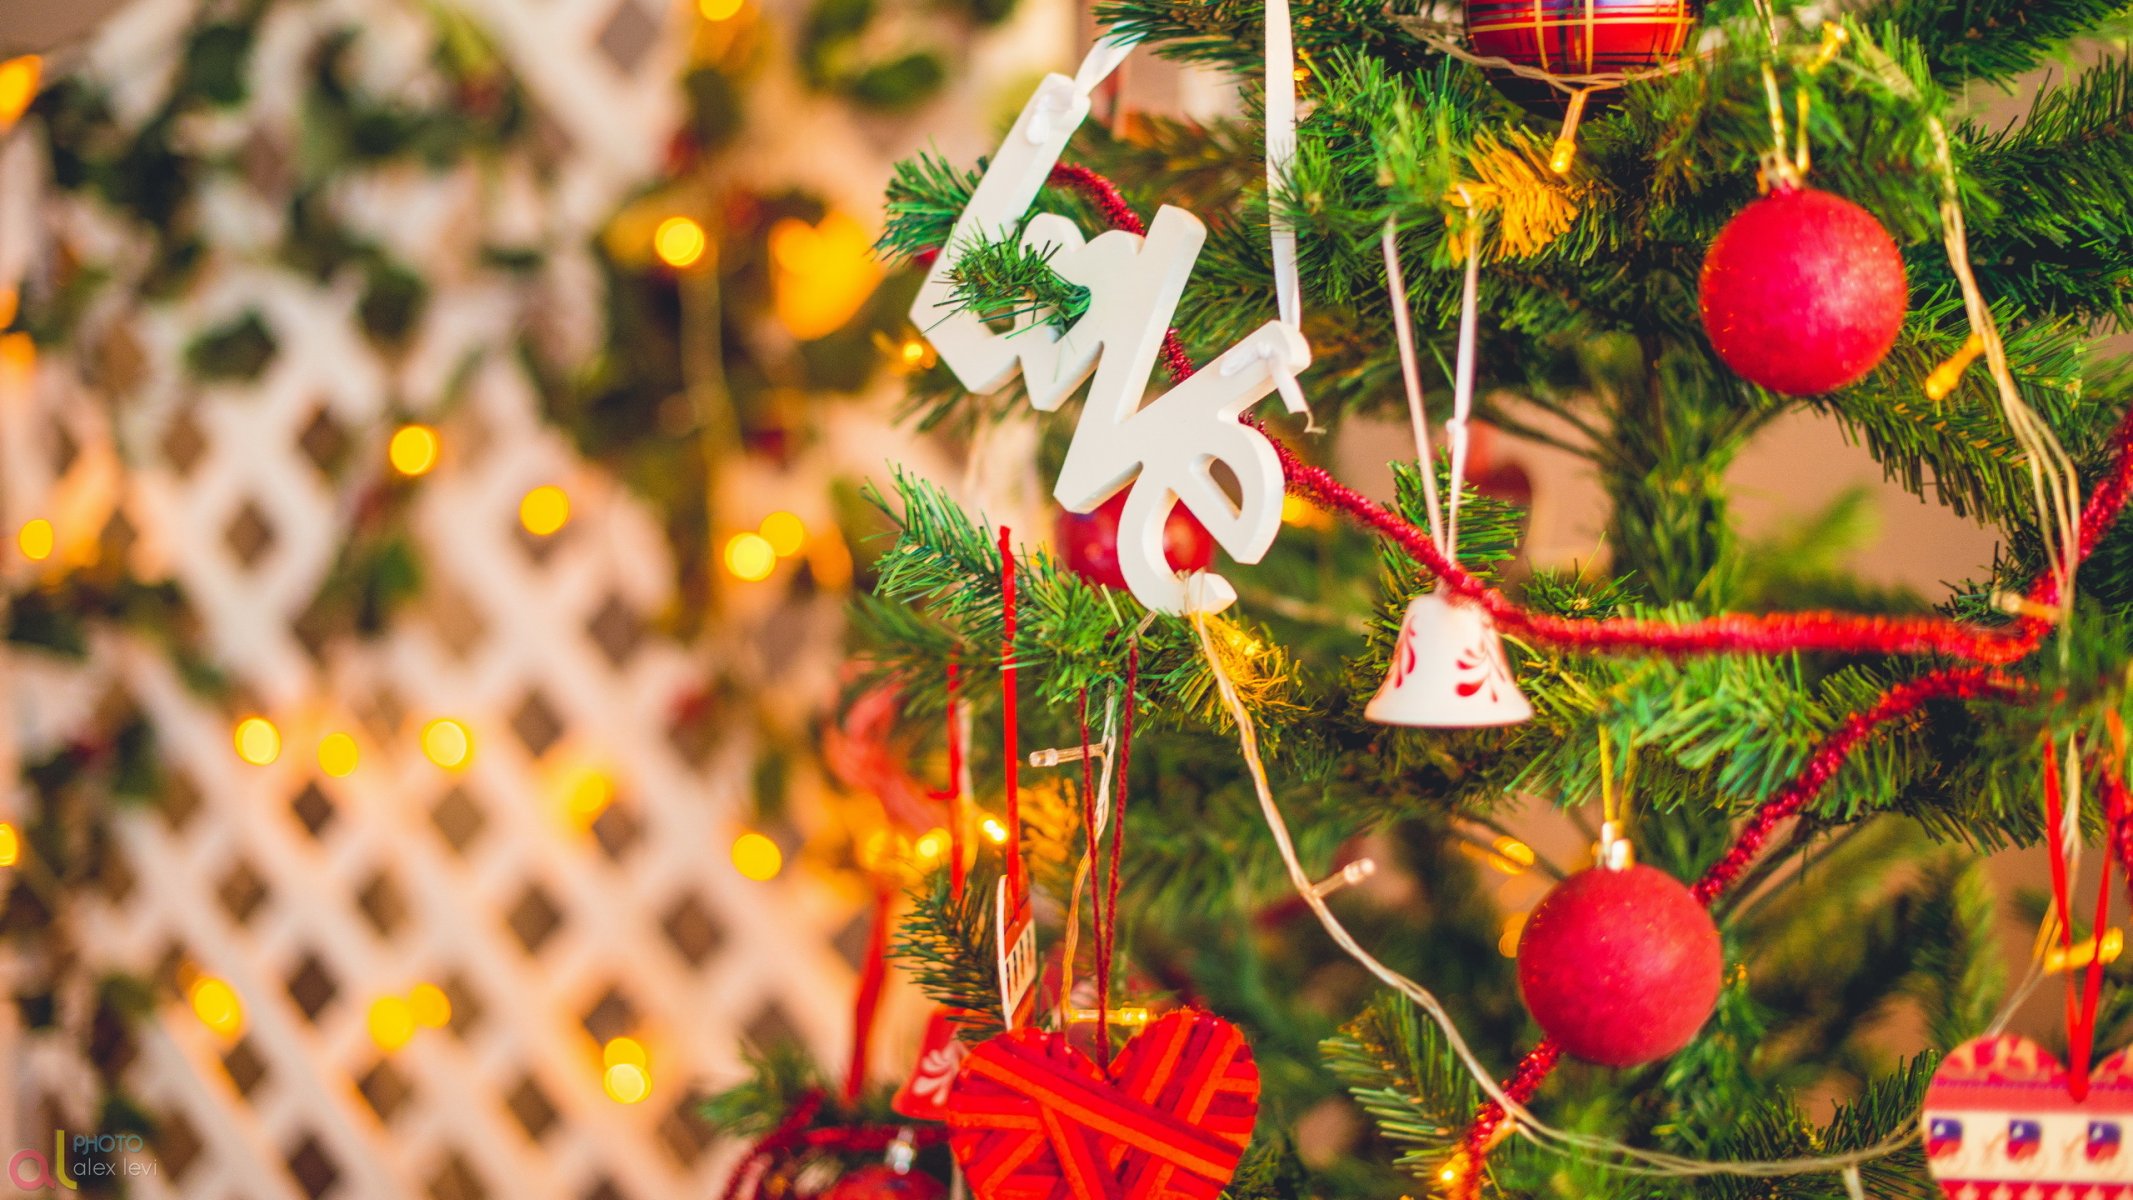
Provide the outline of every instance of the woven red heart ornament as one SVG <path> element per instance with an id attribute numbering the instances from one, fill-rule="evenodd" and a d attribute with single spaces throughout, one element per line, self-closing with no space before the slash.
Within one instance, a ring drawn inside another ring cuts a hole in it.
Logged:
<path id="1" fill-rule="evenodd" d="M 950 1146 L 978 1200 L 1213 1200 L 1228 1183 L 1252 1134 L 1261 1081 L 1249 1047 L 1237 1027 L 1206 1012 L 1180 1011 L 1160 1017 L 1129 1042 L 1112 1064 L 1111 1077 L 1059 1035 L 1028 1028 L 1001 1034 L 979 1045 L 964 1062 L 949 1101 Z"/>

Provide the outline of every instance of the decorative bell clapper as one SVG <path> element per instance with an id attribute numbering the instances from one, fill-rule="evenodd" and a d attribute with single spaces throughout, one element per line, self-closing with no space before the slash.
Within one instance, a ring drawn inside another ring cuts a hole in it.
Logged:
<path id="1" fill-rule="evenodd" d="M 1439 588 L 1412 599 L 1393 650 L 1388 677 L 1364 712 L 1367 718 L 1385 724 L 1432 728 L 1466 728 L 1508 725 L 1530 720 L 1534 712 L 1516 682 L 1491 615 L 1480 604 Z M 1479 248 L 1478 234 L 1468 234 L 1453 416 L 1447 423 L 1451 468 L 1448 502 L 1440 508 L 1394 226 L 1387 222 L 1382 244 L 1408 402 L 1433 539 L 1447 558 L 1456 560 L 1459 505 L 1464 486 L 1474 376 Z"/>
<path id="2" fill-rule="evenodd" d="M 1519 723 L 1532 718 L 1533 711 L 1510 670 L 1499 634 L 1487 612 L 1480 605 L 1433 590 L 1411 601 L 1394 648 L 1388 678 L 1364 711 L 1369 720 L 1395 725 L 1434 728 L 1488 727 Z"/>

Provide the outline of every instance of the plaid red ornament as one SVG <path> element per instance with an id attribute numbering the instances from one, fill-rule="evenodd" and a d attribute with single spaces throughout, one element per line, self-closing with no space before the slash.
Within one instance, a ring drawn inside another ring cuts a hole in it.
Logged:
<path id="1" fill-rule="evenodd" d="M 1214 1200 L 1230 1180 L 1252 1133 L 1260 1089 L 1259 1074 L 1244 1036 L 1234 1025 L 1206 1012 L 1182 1011 L 1160 1017 L 1129 1042 L 1113 1063 L 1110 1077 L 1059 1034 L 1020 1028 L 985 1041 L 965 1060 L 949 1102 L 950 1147 L 978 1200 Z"/>
<path id="2" fill-rule="evenodd" d="M 1478 55 L 1501 58 L 1557 76 L 1622 75 L 1662 65 L 1682 51 L 1701 15 L 1701 0 L 1466 0 L 1465 19 L 1469 48 Z M 1525 105 L 1545 104 L 1560 109 L 1567 98 L 1546 84 L 1499 72 L 1495 80 L 1508 96 Z"/>

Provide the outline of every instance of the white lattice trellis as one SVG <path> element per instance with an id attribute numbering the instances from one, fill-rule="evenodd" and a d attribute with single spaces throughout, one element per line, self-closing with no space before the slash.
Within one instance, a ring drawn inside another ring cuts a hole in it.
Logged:
<path id="1" fill-rule="evenodd" d="M 177 787 L 163 811 L 121 818 L 126 871 L 84 930 L 98 958 L 137 971 L 188 962 L 233 984 L 247 1007 L 242 1037 L 222 1039 L 171 1002 L 141 1037 L 127 1078 L 167 1128 L 161 1168 L 141 1194 L 192 1197 L 647 1197 L 709 1194 L 717 1168 L 686 1108 L 696 1078 L 732 1074 L 742 1036 L 791 1026 L 832 1057 L 846 1038 L 851 972 L 833 942 L 854 916 L 850 903 L 798 880 L 751 884 L 725 862 L 750 780 L 751 746 L 670 737 L 672 705 L 703 679 L 702 655 L 645 632 L 671 595 L 657 524 L 616 484 L 588 468 L 548 429 L 509 346 L 536 306 L 545 327 L 585 328 L 597 298 L 464 269 L 471 233 L 496 222 L 572 247 L 655 160 L 670 120 L 677 39 L 660 36 L 668 11 L 648 0 L 491 0 L 466 7 L 489 23 L 570 147 L 554 190 L 468 168 L 438 178 L 403 170 L 353 185 L 343 207 L 437 283 L 432 306 L 404 356 L 384 356 L 352 324 L 353 286 L 317 286 L 240 252 L 214 262 L 206 284 L 172 307 L 101 315 L 100 383 L 123 365 L 123 404 L 80 382 L 83 362 L 46 361 L 33 381 L 0 379 L 0 516 L 52 515 L 66 543 L 123 545 L 141 573 L 174 577 L 206 624 L 210 649 L 282 731 L 285 753 L 266 768 L 237 760 L 227 713 L 200 704 L 155 650 L 113 638 L 79 671 L 11 657 L 12 724 L 30 750 L 62 737 L 103 693 L 123 686 L 153 719 Z M 413 523 L 429 573 L 419 611 L 376 641 L 307 646 L 301 618 L 354 514 L 355 490 L 320 467 L 338 456 L 380 457 L 396 411 L 427 415 L 463 362 L 480 357 L 459 407 L 438 416 L 446 458 L 420 485 Z M 252 115 L 196 134 L 239 145 L 263 124 L 290 134 L 305 29 L 353 20 L 381 81 L 417 70 L 429 36 L 418 6 L 381 0 L 278 6 L 258 49 Z M 157 86 L 190 0 L 143 0 L 103 34 L 87 60 L 131 104 Z M 180 366 L 189 337 L 255 307 L 281 345 L 264 378 L 240 387 L 194 387 Z M 56 1055 L 13 1064 L 11 1140 L 42 1145 L 76 1099 L 79 1065 Z M 386 1054 L 365 1029 L 371 1001 L 428 980 L 454 1001 L 453 1023 Z M 648 1045 L 656 1090 L 643 1105 L 617 1105 L 600 1088 L 600 1040 L 629 1031 Z M 278 214 L 233 182 L 209 198 L 211 221 L 236 247 L 265 245 Z M 473 728 L 477 751 L 463 773 L 437 768 L 418 751 L 422 723 L 448 714 Z M 565 486 L 574 517 L 553 539 L 524 534 L 515 513 L 527 488 Z M 132 248 L 88 213 L 59 207 L 52 216 L 76 245 L 115 256 Z M 589 771 L 614 779 L 615 800 L 584 830 L 563 799 Z M 345 779 L 320 771 L 314 749 L 330 730 L 354 734 L 362 761 Z M 16 196 L 23 194 L 23 156 L 9 151 Z M 558 278 L 590 276 L 566 260 Z"/>

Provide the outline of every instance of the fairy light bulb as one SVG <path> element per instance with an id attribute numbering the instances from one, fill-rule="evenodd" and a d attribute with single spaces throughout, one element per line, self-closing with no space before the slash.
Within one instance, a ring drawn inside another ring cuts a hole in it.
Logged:
<path id="1" fill-rule="evenodd" d="M 995 845 L 1004 844 L 1008 837 L 1008 828 L 999 818 L 988 816 L 982 820 L 980 827 L 985 837 Z"/>
<path id="2" fill-rule="evenodd" d="M 1982 336 L 1973 332 L 1957 353 L 1936 367 L 1924 384 L 1925 395 L 1934 402 L 1942 401 L 1955 391 L 1965 373 L 1986 350 Z"/>
<path id="3" fill-rule="evenodd" d="M 19 529 L 16 540 L 18 548 L 24 557 L 32 561 L 42 561 L 50 557 L 56 547 L 56 532 L 50 521 L 37 517 L 25 522 Z"/>
<path id="4" fill-rule="evenodd" d="M 38 55 L 27 54 L 0 62 L 0 132 L 5 132 L 17 123 L 35 98 L 41 81 L 42 60 Z"/>
<path id="5" fill-rule="evenodd" d="M 631 1063 L 618 1063 L 604 1069 L 602 1079 L 603 1087 L 608 1096 L 619 1103 L 627 1105 L 639 1103 L 650 1096 L 651 1082 L 649 1074 L 644 1067 Z"/>
<path id="6" fill-rule="evenodd" d="M 470 761 L 473 749 L 471 732 L 465 724 L 453 718 L 438 718 L 428 723 L 423 729 L 421 740 L 424 753 L 435 765 L 448 770 L 464 769 Z"/>
<path id="7" fill-rule="evenodd" d="M 568 496 L 561 488 L 553 485 L 543 485 L 528 491 L 521 500 L 519 511 L 520 522 L 528 532 L 541 537 L 550 536 L 561 530 L 569 520 L 571 508 Z"/>
<path id="8" fill-rule="evenodd" d="M 407 1001 L 415 1023 L 424 1028 L 439 1029 L 446 1027 L 451 1022 L 452 1008 L 448 995 L 436 984 L 426 982 L 415 985 L 409 992 Z"/>
<path id="9" fill-rule="evenodd" d="M 935 828 L 920 836 L 914 844 L 913 851 L 920 865 L 929 868 L 938 864 L 951 847 L 951 839 L 947 829 Z"/>
<path id="10" fill-rule="evenodd" d="M 641 1042 L 630 1036 L 618 1036 L 603 1044 L 603 1068 L 626 1064 L 648 1069 L 648 1054 Z"/>
<path id="11" fill-rule="evenodd" d="M 698 0 L 698 11 L 704 20 L 715 23 L 727 20 L 738 14 L 742 7 L 744 0 Z"/>
<path id="12" fill-rule="evenodd" d="M 243 1031 L 245 1021 L 242 1003 L 236 992 L 227 982 L 215 977 L 202 977 L 191 986 L 188 998 L 195 1016 L 210 1030 L 225 1037 L 234 1037 Z"/>
<path id="13" fill-rule="evenodd" d="M 758 527 L 758 533 L 770 546 L 777 557 L 782 558 L 791 557 L 804 549 L 807 533 L 805 525 L 798 516 L 788 511 L 777 511 L 764 518 Z"/>
<path id="14" fill-rule="evenodd" d="M 565 805 L 573 821 L 581 828 L 590 827 L 613 802 L 615 787 L 613 780 L 603 772 L 596 770 L 585 770 L 569 786 L 565 795 Z"/>
<path id="15" fill-rule="evenodd" d="M 784 855 L 776 842 L 761 833 L 749 832 L 737 837 L 731 848 L 732 861 L 738 873 L 751 880 L 764 883 L 774 878 L 782 871 Z"/>
<path id="16" fill-rule="evenodd" d="M 435 430 L 429 426 L 418 424 L 409 424 L 398 428 L 388 443 L 388 459 L 393 468 L 404 476 L 412 478 L 422 476 L 434 468 L 440 456 L 441 442 Z"/>
<path id="17" fill-rule="evenodd" d="M 281 751 L 281 736 L 275 725 L 265 717 L 253 716 L 241 720 L 234 729 L 233 740 L 237 754 L 244 762 L 260 766 L 269 765 L 277 760 Z"/>
<path id="18" fill-rule="evenodd" d="M 754 582 L 766 579 L 774 569 L 779 555 L 769 539 L 756 532 L 745 532 L 732 537 L 727 543 L 723 555 L 725 564 L 730 573 L 743 581 Z"/>
<path id="19" fill-rule="evenodd" d="M 21 845 L 19 832 L 12 823 L 0 822 L 0 868 L 13 867 L 19 862 Z"/>
<path id="20" fill-rule="evenodd" d="M 708 246 L 708 237 L 703 227 L 694 219 L 684 216 L 673 216 L 662 221 L 655 229 L 653 240 L 654 252 L 664 264 L 675 269 L 684 269 L 694 265 L 703 258 Z"/>
<path id="21" fill-rule="evenodd" d="M 387 1054 L 400 1049 L 410 1042 L 418 1028 L 413 1007 L 405 997 L 394 995 L 380 996 L 372 1004 L 368 1012 L 366 1026 L 372 1041 Z"/>
<path id="22" fill-rule="evenodd" d="M 352 774 L 358 765 L 360 754 L 359 748 L 354 738 L 346 732 L 333 732 L 322 738 L 318 748 L 318 760 L 320 768 L 328 776 L 339 778 Z"/>

